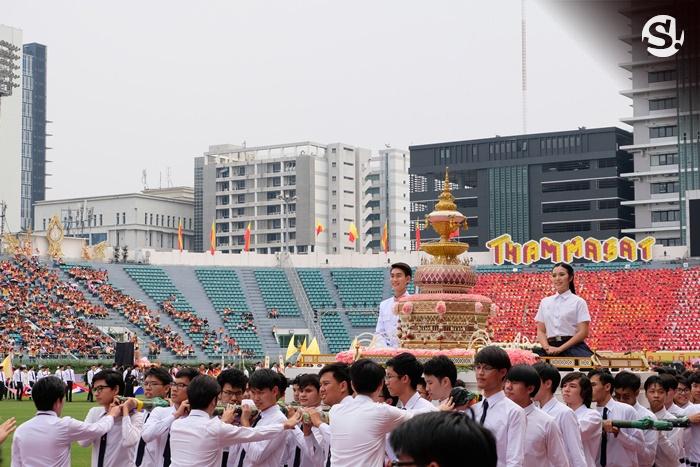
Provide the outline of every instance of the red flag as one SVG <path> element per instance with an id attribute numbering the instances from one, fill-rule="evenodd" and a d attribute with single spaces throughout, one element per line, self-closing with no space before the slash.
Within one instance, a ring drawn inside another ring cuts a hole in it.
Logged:
<path id="1" fill-rule="evenodd" d="M 359 236 L 355 224 L 351 222 L 349 227 L 348 238 L 351 243 L 353 243 L 357 240 Z"/>
<path id="2" fill-rule="evenodd" d="M 385 222 L 383 231 L 380 242 L 383 250 L 386 254 L 388 251 L 388 227 L 387 222 Z"/>
<path id="3" fill-rule="evenodd" d="M 244 251 L 248 252 L 250 248 L 251 230 L 251 226 L 250 221 L 244 233 L 245 246 L 244 244 Z"/>
<path id="4" fill-rule="evenodd" d="M 215 225 L 215 221 L 212 221 L 211 227 L 210 238 L 210 251 L 211 255 L 215 255 L 216 245 L 216 240 Z"/>
<path id="5" fill-rule="evenodd" d="M 316 226 L 316 230 L 315 228 L 316 236 L 317 236 L 324 231 L 324 228 L 322 224 L 317 219 Z"/>
<path id="6" fill-rule="evenodd" d="M 182 222 L 180 219 L 178 227 L 178 243 L 179 251 L 182 253 L 184 246 L 183 231 Z"/>
<path id="7" fill-rule="evenodd" d="M 420 231 L 421 233 L 420 226 L 420 222 L 416 222 L 415 244 L 415 246 L 416 251 L 420 251 L 421 236 Z"/>

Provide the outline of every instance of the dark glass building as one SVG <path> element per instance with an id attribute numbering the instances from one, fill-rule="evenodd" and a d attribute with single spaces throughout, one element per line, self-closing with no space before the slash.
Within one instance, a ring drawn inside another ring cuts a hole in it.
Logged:
<path id="1" fill-rule="evenodd" d="M 416 220 L 424 224 L 424 218 L 433 208 L 444 185 L 444 173 L 448 166 L 451 186 L 459 211 L 468 218 L 469 229 L 460 231 L 459 239 L 471 245 L 471 251 L 486 251 L 486 241 L 506 233 L 511 235 L 517 243 L 546 236 L 554 240 L 566 240 L 578 235 L 602 239 L 621 236 L 621 230 L 635 225 L 633 208 L 620 205 L 622 201 L 634 199 L 633 185 L 619 174 L 632 171 L 632 156 L 619 148 L 632 142 L 632 134 L 617 127 L 604 128 L 500 137 L 463 141 L 410 146 L 410 185 L 412 246 L 415 247 Z M 434 239 L 437 235 L 431 230 L 421 230 L 421 240 Z"/>
<path id="2" fill-rule="evenodd" d="M 36 43 L 32 43 L 23 45 L 23 71 L 22 140 L 21 193 L 21 226 L 23 230 L 30 228 L 38 228 L 33 223 L 33 206 L 35 202 L 45 200 L 46 190 L 46 122 L 47 68 L 47 55 L 46 46 Z"/>

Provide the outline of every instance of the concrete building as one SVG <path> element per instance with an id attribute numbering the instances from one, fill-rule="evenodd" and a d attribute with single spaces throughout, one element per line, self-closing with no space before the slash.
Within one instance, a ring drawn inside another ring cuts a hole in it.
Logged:
<path id="1" fill-rule="evenodd" d="M 43 201 L 35 203 L 35 217 L 36 233 L 40 235 L 45 234 L 47 225 L 55 214 L 62 220 L 66 236 L 86 238 L 91 245 L 104 241 L 114 247 L 126 247 L 132 252 L 142 248 L 149 248 L 161 250 L 178 249 L 178 226 L 181 220 L 183 228 L 184 249 L 188 250 L 192 248 L 194 223 L 194 198 L 193 189 L 189 187 L 176 187 L 160 189 L 146 189 L 139 193 Z"/>
<path id="2" fill-rule="evenodd" d="M 361 231 L 363 243 L 364 251 L 383 252 L 381 244 L 384 226 L 388 226 L 388 250 L 394 252 L 411 250 L 411 239 L 409 225 L 409 173 L 410 159 L 408 151 L 392 148 L 379 150 L 377 155 L 371 157 L 365 171 L 363 190 L 364 197 L 362 203 L 366 211 Z"/>
<path id="3" fill-rule="evenodd" d="M 697 13 L 674 12 L 676 8 L 689 6 L 692 2 L 639 2 L 622 11 L 630 20 L 631 31 L 621 39 L 630 45 L 631 59 L 619 66 L 631 72 L 631 88 L 620 92 L 632 100 L 633 116 L 621 120 L 633 127 L 634 142 L 621 148 L 633 153 L 635 169 L 622 175 L 634 183 L 635 199 L 622 203 L 635 209 L 635 225 L 622 232 L 640 238 L 650 235 L 656 237 L 658 243 L 667 246 L 686 245 L 685 199 L 687 191 L 700 189 L 700 99 L 697 56 L 700 46 L 696 24 L 682 23 L 683 18 L 693 18 L 697 22 Z M 681 20 L 678 29 L 685 28 L 686 42 L 676 55 L 660 59 L 650 54 L 642 40 L 642 31 L 646 22 L 657 14 L 674 15 Z"/>
<path id="4" fill-rule="evenodd" d="M 365 180 L 363 170 L 369 164 L 370 150 L 341 143 L 322 144 L 306 142 L 253 147 L 243 147 L 231 145 L 211 146 L 203 156 L 195 158 L 195 248 L 199 251 L 209 250 L 211 224 L 215 221 L 216 237 L 216 249 L 226 253 L 242 252 L 246 227 L 251 226 L 251 250 L 260 253 L 277 253 L 286 247 L 293 253 L 365 251 L 362 229 L 366 210 L 363 204 Z M 354 223 L 361 238 L 353 244 L 348 240 L 350 223 Z M 320 235 L 316 235 L 316 223 L 322 224 L 324 230 Z"/>
<path id="5" fill-rule="evenodd" d="M 4 223 L 0 230 L 15 232 L 21 230 L 20 211 L 22 144 L 22 90 L 21 86 L 22 66 L 22 31 L 11 27 L 0 24 L 0 57 L 3 61 L 0 65 L 0 205 L 4 207 Z M 0 206 L 0 216 L 3 208 Z"/>
<path id="6" fill-rule="evenodd" d="M 36 202 L 44 200 L 46 196 L 46 125 L 47 119 L 46 110 L 47 88 L 47 55 L 46 46 L 36 43 L 24 44 L 23 51 L 22 126 L 22 175 L 21 198 L 21 226 L 23 230 L 33 228 L 33 206 Z"/>
<path id="7" fill-rule="evenodd" d="M 631 143 L 631 133 L 613 127 L 604 128 L 499 137 L 466 141 L 437 143 L 410 147 L 410 198 L 411 238 L 415 242 L 415 229 L 417 220 L 423 225 L 425 216 L 432 210 L 444 186 L 445 168 L 449 167 L 451 188 L 459 211 L 467 217 L 469 229 L 460 231 L 459 239 L 470 244 L 472 251 L 484 251 L 487 240 L 509 233 L 515 242 L 521 242 L 546 236 L 554 240 L 565 240 L 578 235 L 603 239 L 620 236 L 623 230 L 634 225 L 632 209 L 621 204 L 634 198 L 631 183 L 619 175 L 632 169 L 631 154 L 618 148 Z M 437 238 L 433 231 L 422 230 L 421 240 Z"/>

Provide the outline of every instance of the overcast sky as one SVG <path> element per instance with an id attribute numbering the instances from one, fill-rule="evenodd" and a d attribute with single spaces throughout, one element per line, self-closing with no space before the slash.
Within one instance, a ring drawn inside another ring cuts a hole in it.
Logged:
<path id="1" fill-rule="evenodd" d="M 387 144 L 407 149 L 409 145 L 522 133 L 520 1 L 300 1 L 121 1 L 117 2 L 24 0 L 5 3 L 0 21 L 23 30 L 25 43 L 38 42 L 48 46 L 48 106 L 50 158 L 48 199 L 140 191 L 142 170 L 147 169 L 149 187 L 157 187 L 170 166 L 174 185 L 193 185 L 193 159 L 213 144 L 247 142 L 248 146 L 310 140 L 322 143 L 341 141 L 375 150 Z M 594 31 L 581 25 L 580 15 L 545 2 L 527 1 L 528 132 L 568 130 L 581 126 L 623 126 L 618 119 L 631 114 L 630 101 L 618 93 L 629 86 L 629 76 L 616 65 L 625 58 L 625 45 L 616 39 L 620 31 Z"/>

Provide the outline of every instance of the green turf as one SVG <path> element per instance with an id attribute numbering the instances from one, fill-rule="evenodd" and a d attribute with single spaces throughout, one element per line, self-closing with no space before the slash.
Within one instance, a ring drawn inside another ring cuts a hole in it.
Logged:
<path id="1" fill-rule="evenodd" d="M 20 402 L 13 400 L 4 400 L 0 402 L 0 421 L 3 421 L 13 416 L 17 418 L 17 426 L 34 416 L 36 409 L 31 400 L 24 400 Z M 62 416 L 69 416 L 83 421 L 89 409 L 95 405 L 91 402 L 86 402 L 86 394 L 78 394 L 73 396 L 74 402 L 65 404 Z M 73 443 L 71 455 L 71 466 L 78 467 L 89 467 L 91 462 L 91 448 L 83 448 Z M 2 444 L 2 461 L 0 465 L 7 466 L 11 464 L 10 459 L 12 435 Z"/>

